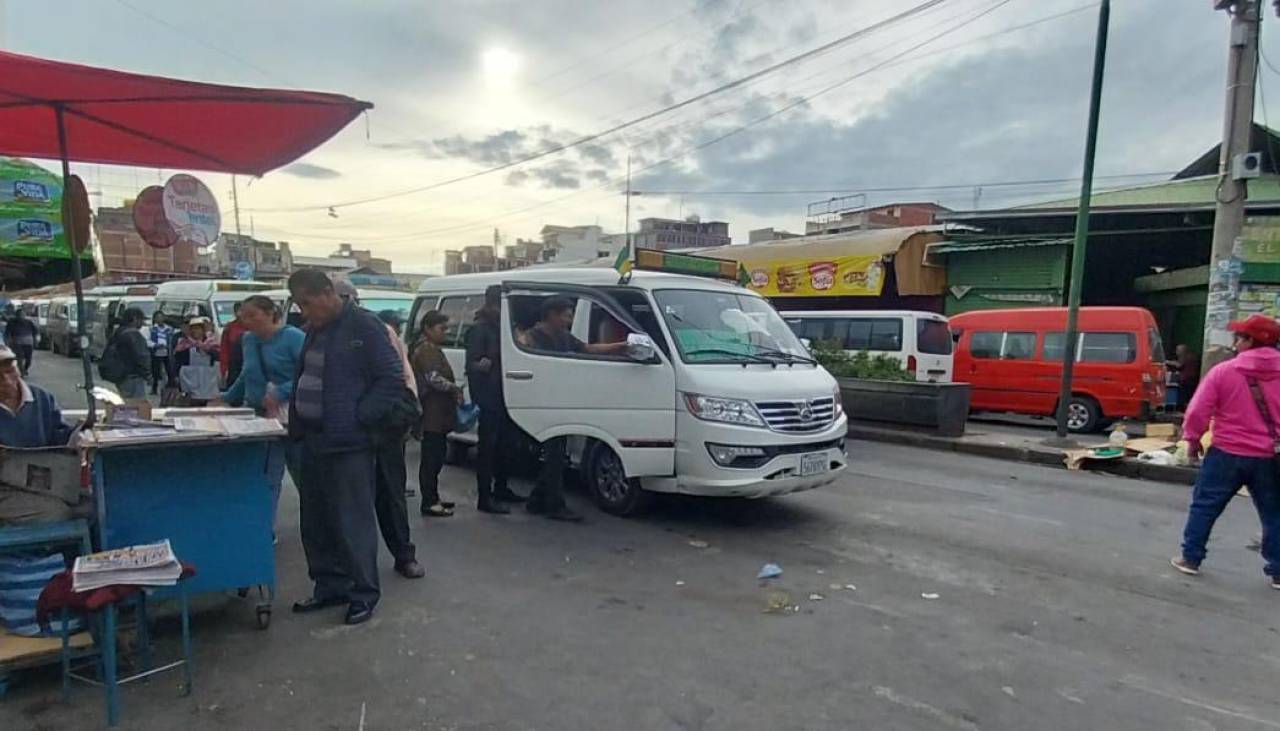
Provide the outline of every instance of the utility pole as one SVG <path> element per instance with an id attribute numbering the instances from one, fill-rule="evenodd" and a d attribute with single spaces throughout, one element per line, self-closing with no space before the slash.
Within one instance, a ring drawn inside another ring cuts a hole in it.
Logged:
<path id="1" fill-rule="evenodd" d="M 1057 444 L 1067 444 L 1068 418 L 1072 413 L 1071 400 L 1073 370 L 1077 352 L 1078 318 L 1087 245 L 1094 165 L 1109 24 L 1110 0 L 1101 0 L 1098 19 L 1082 179 L 1071 258 L 1066 331 L 1063 343 L 1063 365 L 1057 412 Z"/>
<path id="2" fill-rule="evenodd" d="M 238 201 L 238 192 L 236 175 L 232 174 L 231 178 L 234 216 L 237 237 L 241 237 L 240 211 Z"/>
<path id="3" fill-rule="evenodd" d="M 1233 163 L 1241 155 L 1249 151 L 1253 120 L 1260 20 L 1259 0 L 1215 0 L 1215 8 L 1227 11 L 1231 16 L 1227 86 L 1212 245 L 1202 361 L 1202 373 L 1228 357 L 1233 340 L 1226 326 L 1236 316 L 1239 296 L 1239 280 L 1242 268 L 1240 238 L 1244 223 L 1247 188 L 1245 180 L 1236 178 Z"/>

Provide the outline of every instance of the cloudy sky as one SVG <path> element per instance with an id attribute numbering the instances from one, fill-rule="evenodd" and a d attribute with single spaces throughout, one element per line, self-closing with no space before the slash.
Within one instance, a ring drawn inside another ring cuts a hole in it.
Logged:
<path id="1" fill-rule="evenodd" d="M 507 0 L 230 0 L 188 4 L 147 0 L 63 0 L 55 4 L 0 0 L 0 48 L 30 55 L 206 81 L 340 92 L 372 102 L 376 108 L 304 159 L 258 180 L 239 179 L 242 230 L 269 240 L 289 240 L 297 253 L 324 255 L 344 241 L 372 248 L 406 271 L 439 270 L 444 249 L 491 241 L 496 227 L 505 242 L 536 237 L 543 224 L 599 224 L 611 232 L 623 229 L 626 159 L 633 160 L 633 217 L 692 215 L 729 221 L 736 242 L 763 225 L 802 231 L 807 203 L 860 192 L 868 203 L 930 199 L 959 209 L 1069 196 L 1076 182 L 1026 183 L 1079 176 L 1097 7 L 1094 0 Z M 1156 180 L 1197 157 L 1220 135 L 1228 18 L 1204 0 L 1114 0 L 1098 162 L 1099 186 Z M 712 96 L 567 150 L 454 184 L 420 189 L 520 160 L 682 102 L 858 31 L 849 42 Z M 174 172 L 88 166 L 79 171 L 109 206 Z M 200 173 L 224 205 L 224 229 L 233 230 L 229 177 Z M 1267 60 L 1280 64 L 1280 21 L 1269 12 L 1262 36 Z M 1261 76 L 1271 111 L 1280 114 L 1280 74 L 1263 65 Z M 925 10 L 892 24 L 883 21 L 921 4 Z"/>

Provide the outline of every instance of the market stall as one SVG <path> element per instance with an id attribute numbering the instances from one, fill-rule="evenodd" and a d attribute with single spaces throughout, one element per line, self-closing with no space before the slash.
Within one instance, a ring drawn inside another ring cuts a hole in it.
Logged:
<path id="1" fill-rule="evenodd" d="M 204 415 L 145 414 L 134 422 L 101 423 L 94 395 L 94 374 L 88 354 L 80 253 L 89 247 L 89 206 L 83 184 L 70 171 L 71 162 L 110 164 L 259 176 L 295 160 L 327 140 L 372 105 L 346 96 L 314 92 L 213 85 L 83 66 L 0 52 L 0 155 L 60 160 L 61 190 L 61 227 L 69 248 L 87 407 L 82 445 L 92 469 L 94 547 L 99 550 L 169 539 L 178 557 L 201 568 L 185 587 L 190 592 L 263 587 L 267 600 L 274 584 L 274 554 L 271 536 L 272 498 L 265 472 L 268 443 L 284 433 L 276 420 Z M 179 172 L 159 194 L 166 218 L 176 209 L 182 220 L 147 221 L 166 230 L 153 246 L 205 246 L 217 238 L 219 218 L 215 199 L 194 177 Z M 258 621 L 264 628 L 271 615 L 266 600 L 259 606 Z"/>

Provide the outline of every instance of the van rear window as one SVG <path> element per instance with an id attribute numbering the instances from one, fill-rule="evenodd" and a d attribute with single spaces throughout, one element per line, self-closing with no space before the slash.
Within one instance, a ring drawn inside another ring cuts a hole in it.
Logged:
<path id="1" fill-rule="evenodd" d="M 952 351 L 952 340 L 950 328 L 945 321 L 919 319 L 917 323 L 917 348 L 921 353 L 935 355 L 949 355 Z"/>

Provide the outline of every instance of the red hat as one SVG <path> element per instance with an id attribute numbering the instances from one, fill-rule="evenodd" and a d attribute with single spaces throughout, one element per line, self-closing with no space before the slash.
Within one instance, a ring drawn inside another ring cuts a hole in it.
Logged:
<path id="1" fill-rule="evenodd" d="M 1259 345 L 1268 346 L 1275 345 L 1280 339 L 1280 324 L 1273 318 L 1259 314 L 1254 314 L 1244 320 L 1231 322 L 1228 326 L 1229 331 L 1247 336 Z"/>

